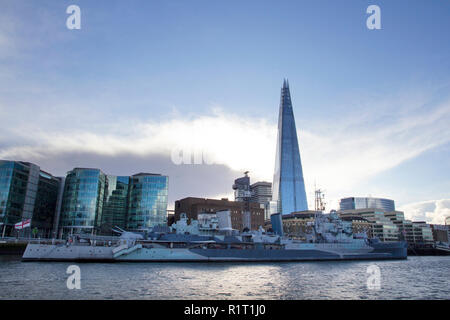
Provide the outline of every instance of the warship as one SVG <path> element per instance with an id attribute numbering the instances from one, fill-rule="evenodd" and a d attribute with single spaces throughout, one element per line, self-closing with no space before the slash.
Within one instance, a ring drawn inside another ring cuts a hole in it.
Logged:
<path id="1" fill-rule="evenodd" d="M 67 242 L 62 244 L 42 243 L 29 243 L 22 257 L 22 261 L 52 261 L 151 262 L 272 262 L 295 261 L 362 260 L 407 259 L 407 245 L 405 241 L 391 242 L 381 242 L 377 239 L 370 239 L 364 234 L 352 234 L 351 222 L 341 220 L 335 212 L 315 214 L 314 221 L 307 224 L 311 232 L 304 232 L 302 240 L 291 238 L 275 232 L 264 231 L 261 226 L 258 230 L 239 232 L 231 228 L 230 211 L 221 211 L 212 216 L 206 223 L 193 220 L 189 222 L 185 214 L 170 227 L 149 229 L 143 232 L 129 232 L 116 227 L 114 229 L 120 236 L 108 238 L 95 237 L 84 235 L 70 235 Z"/>

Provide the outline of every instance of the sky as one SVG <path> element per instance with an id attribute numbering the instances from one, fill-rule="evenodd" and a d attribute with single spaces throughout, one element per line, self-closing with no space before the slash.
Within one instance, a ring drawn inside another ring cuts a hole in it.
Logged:
<path id="1" fill-rule="evenodd" d="M 54 175 L 63 175 L 74 167 L 95 167 L 114 175 L 129 175 L 140 172 L 154 172 L 169 175 L 169 209 L 175 200 L 186 197 L 232 198 L 232 182 L 248 170 L 252 182 L 273 180 L 280 89 L 284 78 L 289 78 L 309 205 L 313 206 L 315 185 L 324 191 L 328 209 L 337 209 L 340 197 L 368 196 L 392 198 L 409 219 L 441 223 L 450 210 L 450 2 L 438 0 L 396 1 L 371 0 L 325 1 L 151 0 L 116 1 L 112 0 L 0 0 L 0 159 L 31 161 Z M 368 5 L 378 5 L 381 13 L 381 30 L 369 30 L 366 25 Z M 81 29 L 68 30 L 66 9 L 75 3 L 81 9 Z M 180 164 L 176 156 L 180 152 L 202 154 L 208 161 Z"/>

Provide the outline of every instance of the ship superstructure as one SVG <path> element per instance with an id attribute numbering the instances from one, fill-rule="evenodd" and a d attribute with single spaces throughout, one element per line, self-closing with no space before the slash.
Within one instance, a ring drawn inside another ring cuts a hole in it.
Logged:
<path id="1" fill-rule="evenodd" d="M 309 234 L 306 242 L 295 240 L 266 231 L 261 228 L 256 231 L 238 232 L 227 227 L 226 219 L 217 219 L 217 228 L 211 228 L 205 233 L 196 221 L 187 224 L 187 219 L 184 215 L 170 232 L 155 232 L 151 230 L 147 233 L 139 234 L 123 231 L 121 235 L 111 240 L 95 240 L 85 241 L 81 238 L 73 237 L 72 241 L 62 245 L 46 244 L 29 244 L 23 256 L 23 261 L 142 261 L 183 262 L 244 261 L 248 262 L 269 261 L 298 261 L 331 260 L 386 259 L 406 259 L 406 242 L 398 242 L 384 243 L 364 237 L 356 238 L 352 233 L 347 222 L 343 221 L 333 212 L 326 214 L 318 212 L 313 227 L 313 232 Z M 219 222 L 225 220 L 225 226 Z"/>

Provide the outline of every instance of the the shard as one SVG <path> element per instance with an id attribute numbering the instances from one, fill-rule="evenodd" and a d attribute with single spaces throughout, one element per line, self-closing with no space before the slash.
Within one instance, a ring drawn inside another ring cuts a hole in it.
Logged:
<path id="1" fill-rule="evenodd" d="M 281 98 L 279 111 L 278 130 L 276 154 L 275 167 L 273 185 L 273 201 L 276 201 L 277 213 L 285 214 L 289 214 L 293 212 L 308 210 L 307 200 L 299 148 L 296 128 L 291 99 L 288 80 L 284 80 L 281 92 Z"/>

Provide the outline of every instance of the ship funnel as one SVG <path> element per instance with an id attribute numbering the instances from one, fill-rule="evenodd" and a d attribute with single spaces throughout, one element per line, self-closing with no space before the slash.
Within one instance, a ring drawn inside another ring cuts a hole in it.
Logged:
<path id="1" fill-rule="evenodd" d="M 271 215 L 271 220 L 272 228 L 275 234 L 280 235 L 278 236 L 283 236 L 283 225 L 282 220 L 281 213 L 276 213 Z"/>

